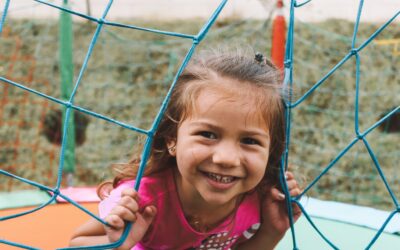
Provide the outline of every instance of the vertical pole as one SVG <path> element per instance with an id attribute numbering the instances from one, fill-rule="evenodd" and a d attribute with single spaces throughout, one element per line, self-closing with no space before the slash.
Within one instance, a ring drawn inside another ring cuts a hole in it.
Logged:
<path id="1" fill-rule="evenodd" d="M 277 11 L 273 22 L 272 31 L 272 42 L 271 55 L 271 59 L 276 66 L 281 70 L 285 69 L 284 68 L 285 47 L 286 39 L 285 34 L 286 36 L 286 22 L 283 13 L 283 0 L 277 0 Z"/>
<path id="2" fill-rule="evenodd" d="M 72 19 L 71 14 L 64 11 L 60 11 L 59 34 L 59 61 L 60 65 L 61 87 L 61 99 L 65 100 L 69 100 L 71 93 L 73 89 L 73 53 L 72 55 L 73 47 Z M 68 137 L 66 143 L 64 162 L 64 169 L 67 174 L 67 182 L 68 186 L 72 186 L 72 176 L 75 170 L 75 137 L 74 114 L 73 110 L 71 110 L 68 123 Z M 62 120 L 63 120 L 62 124 L 64 124 L 66 110 L 65 106 L 63 110 Z M 68 7 L 68 0 L 63 0 L 63 7 Z"/>

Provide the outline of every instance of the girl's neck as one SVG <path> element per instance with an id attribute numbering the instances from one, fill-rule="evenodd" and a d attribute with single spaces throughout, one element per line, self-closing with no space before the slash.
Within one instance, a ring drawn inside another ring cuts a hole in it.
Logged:
<path id="1" fill-rule="evenodd" d="M 194 223 L 202 223 L 201 227 L 205 228 L 212 229 L 229 216 L 236 210 L 237 206 L 241 200 L 241 198 L 238 198 L 226 204 L 222 205 L 215 205 L 207 203 L 200 195 L 199 193 L 186 190 L 183 187 L 182 179 L 176 170 L 174 174 L 175 182 L 177 187 L 178 195 L 185 216 L 190 224 L 192 219 Z"/>

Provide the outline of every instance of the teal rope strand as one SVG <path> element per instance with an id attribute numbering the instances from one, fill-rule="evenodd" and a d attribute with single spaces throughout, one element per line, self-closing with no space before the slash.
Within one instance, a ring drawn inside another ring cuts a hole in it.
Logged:
<path id="1" fill-rule="evenodd" d="M 391 213 L 385 221 L 382 226 L 378 231 L 366 248 L 366 250 L 369 250 L 373 245 L 382 233 L 384 229 L 390 221 L 394 216 L 395 215 L 400 212 L 400 211 L 399 207 L 398 209 L 391 212 Z"/>
<path id="2" fill-rule="evenodd" d="M 360 137 L 359 124 L 359 93 L 360 77 L 360 73 L 359 75 L 360 69 L 360 57 L 358 53 L 355 54 L 356 62 L 356 70 L 355 74 L 356 78 L 355 77 L 356 83 L 355 101 L 354 114 L 355 119 L 354 120 L 354 124 L 355 134 L 359 137 Z"/>
<path id="3" fill-rule="evenodd" d="M 293 109 L 294 108 L 304 101 L 306 99 L 323 83 L 339 68 L 349 59 L 350 59 L 352 55 L 352 51 L 351 51 L 340 61 L 324 76 L 314 85 L 301 97 L 295 102 L 290 105 Z"/>
<path id="4" fill-rule="evenodd" d="M 8 8 L 9 8 L 10 0 L 6 0 L 4 8 L 0 21 L 0 34 L 2 33 L 2 29 L 4 25 L 7 14 Z"/>
<path id="5" fill-rule="evenodd" d="M 65 154 L 67 141 L 68 139 L 68 132 L 69 128 L 68 124 L 69 122 L 69 118 L 71 110 L 70 106 L 67 106 L 63 127 L 63 132 L 61 146 L 59 160 L 59 164 L 58 169 L 56 186 L 56 190 L 59 190 L 60 186 L 61 186 L 62 176 L 64 164 Z"/>
<path id="6" fill-rule="evenodd" d="M 285 111 L 285 127 L 286 135 L 285 150 L 282 159 L 280 169 L 280 184 L 284 193 L 286 198 L 285 201 L 289 218 L 290 230 L 292 238 L 293 246 L 293 250 L 298 250 L 297 246 L 296 235 L 294 225 L 293 213 L 292 208 L 292 201 L 286 181 L 284 177 L 285 176 L 285 172 L 288 168 L 289 152 L 291 124 L 292 107 L 291 106 L 292 98 L 293 76 L 293 57 L 294 41 L 293 37 L 294 33 L 294 19 L 295 1 L 293 0 L 291 1 L 290 12 L 289 27 L 287 32 L 287 36 L 285 58 L 284 67 L 285 65 L 284 74 L 284 79 L 283 83 L 284 91 L 289 91 L 289 93 L 284 93 L 286 97 L 284 101 Z"/>
<path id="7" fill-rule="evenodd" d="M 141 31 L 145 31 L 157 34 L 180 38 L 189 39 L 193 40 L 196 37 L 193 35 L 185 34 L 174 32 L 165 31 L 154 29 L 147 28 L 135 26 L 133 25 L 122 24 L 114 22 L 111 22 L 104 20 L 104 24 L 117 27 L 133 29 Z"/>
<path id="8" fill-rule="evenodd" d="M 176 37 L 189 39 L 193 39 L 196 37 L 192 35 L 191 35 L 174 32 L 160 30 L 147 28 L 137 26 L 118 23 L 114 22 L 110 22 L 106 20 L 103 18 L 99 19 L 86 15 L 82 13 L 71 10 L 45 1 L 39 0 L 33 0 L 35 1 L 52 7 L 69 13 L 83 18 L 99 24 L 113 26 L 117 27 L 133 29 L 143 31 L 159 34 L 163 35 Z"/>
<path id="9" fill-rule="evenodd" d="M 214 23 L 228 0 L 223 0 L 209 20 L 203 27 L 196 38 L 194 39 L 191 47 L 185 57 L 182 64 L 178 70 L 165 98 L 162 103 L 158 113 L 155 119 L 149 132 L 149 136 L 153 137 L 156 130 L 157 130 L 158 126 L 161 121 L 166 109 L 168 104 L 174 88 L 177 82 L 178 78 L 188 63 L 194 52 L 197 46 L 205 36 L 209 30 L 209 29 Z M 139 191 L 140 182 L 143 175 L 146 162 L 150 153 L 150 149 L 153 138 L 148 137 L 146 141 L 144 149 L 142 155 L 141 162 L 139 168 L 135 185 L 135 189 Z"/>
<path id="10" fill-rule="evenodd" d="M 306 219 L 318 234 L 324 241 L 332 247 L 332 249 L 338 250 L 340 249 L 336 247 L 319 229 L 312 220 L 311 218 L 306 211 L 302 205 L 299 201 L 295 200 L 294 202 L 301 210 L 303 214 Z"/>
<path id="11" fill-rule="evenodd" d="M 367 140 L 363 137 L 362 140 L 368 151 L 368 153 L 369 153 L 382 180 L 394 203 L 397 209 L 398 206 L 399 208 L 399 204 L 396 197 L 395 197 L 394 193 L 391 189 L 379 163 L 372 149 Z"/>
<path id="12" fill-rule="evenodd" d="M 399 105 L 383 117 L 369 128 L 363 133 L 363 135 L 367 135 L 368 134 L 372 131 L 377 127 L 383 123 L 384 121 L 388 119 L 397 112 L 400 111 L 400 105 Z"/>
<path id="13" fill-rule="evenodd" d="M 310 0 L 308 0 L 304 2 L 299 4 L 295 1 L 295 2 L 294 6 L 297 7 L 301 7 L 309 3 L 310 2 L 312 1 Z"/>
<path id="14" fill-rule="evenodd" d="M 68 103 L 64 106 L 66 106 L 66 110 L 63 128 L 63 134 L 62 138 L 60 154 L 59 159 L 59 163 L 56 187 L 58 191 L 61 185 L 62 177 L 64 166 L 65 160 L 64 162 L 65 156 L 66 146 L 68 138 L 69 119 L 71 111 L 71 106 L 73 102 L 76 92 L 81 82 L 81 80 L 86 69 L 90 57 L 92 53 L 102 27 L 102 23 L 100 22 L 97 27 L 85 58 L 81 69 L 78 76 L 76 83 L 72 91 Z M 105 18 L 114 0 L 110 0 L 107 5 L 101 19 Z"/>
<path id="15" fill-rule="evenodd" d="M 354 49 L 355 47 L 356 39 L 358 31 L 360 21 L 363 5 L 364 0 L 360 0 L 359 4 L 359 8 L 358 9 L 356 21 L 354 25 L 354 27 L 352 39 L 351 48 Z"/>
<path id="16" fill-rule="evenodd" d="M 300 195 L 301 196 L 305 195 L 306 192 L 313 186 L 317 183 L 320 178 L 324 175 L 334 166 L 336 162 L 338 162 L 340 158 L 344 156 L 346 152 L 352 148 L 358 141 L 359 140 L 358 138 L 354 138 L 336 157 L 331 161 L 317 177 L 309 184 L 307 186 Z"/>
<path id="17" fill-rule="evenodd" d="M 32 209 L 19 213 L 13 214 L 8 216 L 0 217 L 0 221 L 4 221 L 9 219 L 13 219 L 18 217 L 33 213 L 40 210 L 50 204 L 55 201 L 56 196 L 53 196 L 46 202 Z"/>
<path id="18" fill-rule="evenodd" d="M 0 240 L 0 244 L 4 244 L 20 248 L 24 249 L 33 250 L 39 250 L 41 249 L 31 247 L 29 246 L 18 243 L 5 240 L 1 239 Z"/>
<path id="19" fill-rule="evenodd" d="M 384 24 L 373 33 L 364 43 L 359 46 L 358 50 L 361 50 L 365 47 L 383 31 L 389 24 L 393 23 L 394 20 L 400 15 L 400 11 L 399 11 Z"/>
<path id="20" fill-rule="evenodd" d="M 79 106 L 76 106 L 67 102 L 45 94 L 41 92 L 27 87 L 19 83 L 10 80 L 3 77 L 0 77 L 0 81 L 2 81 L 6 83 L 19 88 L 27 91 L 31 93 L 35 94 L 40 97 L 45 98 L 55 103 L 60 104 L 64 106 L 68 106 L 74 109 L 75 110 L 82 112 L 89 115 L 106 121 L 120 126 L 127 129 L 143 134 L 147 135 L 149 131 L 142 129 L 138 128 L 111 118 L 97 113 L 86 109 Z"/>
<path id="21" fill-rule="evenodd" d="M 67 13 L 75 15 L 91 21 L 94 22 L 99 22 L 99 20 L 90 16 L 86 15 L 82 13 L 76 12 L 72 10 L 65 8 L 61 6 L 56 5 L 46 1 L 38 0 L 33 0 L 33 1 L 46 5 L 51 6 L 49 7 L 55 8 L 59 10 L 67 12 Z"/>

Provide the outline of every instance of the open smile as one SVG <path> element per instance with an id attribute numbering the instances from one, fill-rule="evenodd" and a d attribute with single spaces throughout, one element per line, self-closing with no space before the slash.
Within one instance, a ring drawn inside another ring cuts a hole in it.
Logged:
<path id="1" fill-rule="evenodd" d="M 223 175 L 210 172 L 203 172 L 202 170 L 202 174 L 206 176 L 209 179 L 218 183 L 228 184 L 232 183 L 236 180 L 240 178 L 237 177 L 228 175 Z"/>
<path id="2" fill-rule="evenodd" d="M 207 176 L 213 180 L 217 182 L 226 183 L 230 183 L 234 181 L 235 179 L 235 177 L 231 176 L 226 176 L 220 175 L 213 173 L 207 173 Z"/>

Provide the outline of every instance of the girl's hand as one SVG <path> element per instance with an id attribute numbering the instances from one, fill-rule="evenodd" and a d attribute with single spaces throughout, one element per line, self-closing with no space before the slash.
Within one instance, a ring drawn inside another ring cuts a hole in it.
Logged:
<path id="1" fill-rule="evenodd" d="M 143 238 L 152 222 L 154 218 L 157 211 L 155 206 L 149 206 L 145 207 L 143 211 L 139 213 L 138 194 L 136 191 L 131 188 L 129 188 L 122 191 L 120 200 L 117 205 L 113 208 L 109 214 L 105 219 L 109 226 L 104 226 L 107 235 L 110 242 L 114 242 L 119 240 L 123 232 L 127 222 L 133 223 L 129 234 L 124 242 L 121 246 L 116 249 L 120 250 L 127 249 L 131 249 L 138 242 Z"/>
<path id="2" fill-rule="evenodd" d="M 274 241 L 278 242 L 284 236 L 285 232 L 289 229 L 290 225 L 285 198 L 285 195 L 275 187 L 271 187 L 270 192 L 264 199 L 262 206 L 262 220 L 263 222 L 260 229 L 268 234 L 264 235 L 269 235 L 273 237 Z M 300 194 L 301 190 L 298 185 L 297 181 L 294 178 L 293 173 L 287 171 L 285 174 L 290 196 L 296 196 Z M 295 223 L 301 215 L 301 210 L 297 205 L 292 203 L 292 207 L 293 219 Z"/>

